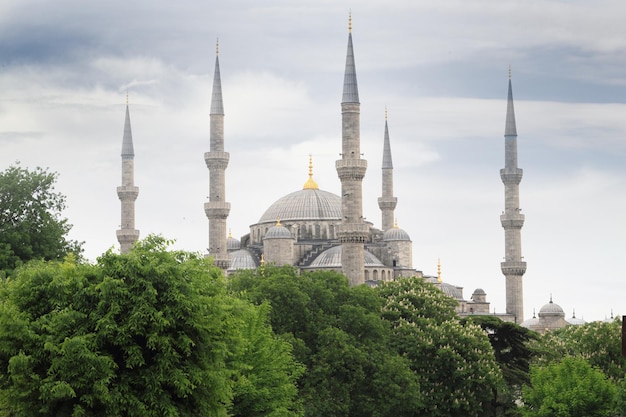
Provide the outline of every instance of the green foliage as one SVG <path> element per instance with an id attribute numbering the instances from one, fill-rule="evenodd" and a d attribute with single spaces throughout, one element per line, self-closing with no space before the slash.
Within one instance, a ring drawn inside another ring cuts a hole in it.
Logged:
<path id="1" fill-rule="evenodd" d="M 419 381 L 424 397 L 424 407 L 419 411 L 419 416 L 478 416 L 484 413 L 483 408 L 494 400 L 498 388 L 502 386 L 502 376 L 494 357 L 494 353 L 485 333 L 479 326 L 469 323 L 463 326 L 454 310 L 455 301 L 447 296 L 434 286 L 419 278 L 406 278 L 384 284 L 378 290 L 384 301 L 383 316 L 393 326 L 392 343 L 401 355 L 409 360 L 412 370 L 421 377 Z"/>
<path id="2" fill-rule="evenodd" d="M 486 407 L 486 415 L 516 415 L 518 407 L 516 403 L 520 395 L 522 385 L 530 383 L 530 364 L 536 353 L 531 346 L 531 342 L 536 342 L 539 338 L 538 334 L 511 322 L 505 322 L 494 316 L 486 316 L 474 315 L 467 317 L 464 321 L 479 325 L 486 333 L 494 351 L 496 361 L 500 368 L 506 385 L 499 390 L 491 408 Z"/>
<path id="3" fill-rule="evenodd" d="M 306 366 L 306 371 L 300 380 L 300 396 L 304 402 L 306 416 L 412 416 L 422 403 L 416 376 L 409 366 L 408 361 L 395 352 L 390 343 L 390 326 L 380 316 L 381 300 L 373 289 L 363 286 L 350 288 L 347 280 L 343 275 L 333 272 L 315 272 L 298 274 L 294 268 L 266 266 L 262 274 L 252 271 L 242 271 L 230 277 L 229 284 L 231 290 L 248 298 L 257 304 L 268 303 L 271 307 L 270 320 L 274 330 L 293 345 L 297 359 Z"/>
<path id="4" fill-rule="evenodd" d="M 626 358 L 621 356 L 621 320 L 618 318 L 611 322 L 593 322 L 578 326 L 569 326 L 544 334 L 537 344 L 537 348 L 541 351 L 541 355 L 537 358 L 538 364 L 543 365 L 559 361 L 566 356 L 572 356 L 584 359 L 592 366 L 602 370 L 607 377 L 614 381 L 623 380 L 626 374 Z"/>
<path id="5" fill-rule="evenodd" d="M 117 255 L 110 251 L 99 258 L 96 265 L 77 264 L 71 261 L 31 263 L 1 284 L 0 325 L 0 406 L 5 406 L 14 417 L 29 416 L 223 416 L 238 411 L 252 401 L 265 401 L 262 415 L 298 415 L 289 412 L 295 391 L 293 383 L 299 372 L 284 343 L 273 336 L 265 320 L 265 310 L 244 303 L 227 295 L 221 271 L 199 256 L 185 252 L 167 251 L 168 242 L 158 237 L 149 237 L 137 244 L 129 254 Z M 258 391 L 264 384 L 275 389 L 280 398 Z"/>
<path id="6" fill-rule="evenodd" d="M 607 380 L 604 374 L 599 370 L 592 368 L 584 359 L 567 357 L 562 360 L 542 368 L 534 365 L 531 369 L 531 385 L 523 387 L 524 416 L 531 417 L 605 417 L 614 415 L 617 390 L 614 384 Z"/>
<path id="7" fill-rule="evenodd" d="M 241 334 L 243 338 L 243 343 L 235 356 L 236 369 L 233 402 L 230 412 L 231 416 L 252 417 L 258 416 L 277 417 L 299 416 L 303 414 L 301 402 L 296 400 L 298 393 L 295 381 L 304 373 L 304 367 L 293 360 L 291 344 L 276 336 L 268 324 L 268 319 L 270 307 L 266 304 L 256 307 L 239 300 L 237 304 L 241 321 Z"/>
<path id="8" fill-rule="evenodd" d="M 82 251 L 81 244 L 66 238 L 71 226 L 61 214 L 65 207 L 65 196 L 53 190 L 58 175 L 38 167 L 33 172 L 15 165 L 0 173 L 0 269 L 9 275 L 17 266 L 32 259 L 61 260 L 70 252 L 79 257 Z"/>

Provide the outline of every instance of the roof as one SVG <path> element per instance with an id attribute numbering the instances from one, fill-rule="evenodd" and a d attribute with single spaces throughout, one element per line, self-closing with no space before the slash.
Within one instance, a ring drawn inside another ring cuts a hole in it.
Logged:
<path id="1" fill-rule="evenodd" d="M 259 219 L 258 223 L 265 223 L 269 222 L 274 223 L 279 219 L 284 222 L 293 221 L 341 220 L 341 198 L 335 194 L 325 191 L 319 189 L 307 188 L 289 194 L 281 198 L 272 204 Z"/>

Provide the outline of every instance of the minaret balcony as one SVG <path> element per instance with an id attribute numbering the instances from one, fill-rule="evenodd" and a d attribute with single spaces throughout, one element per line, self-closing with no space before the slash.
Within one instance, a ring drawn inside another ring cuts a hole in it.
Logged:
<path id="1" fill-rule="evenodd" d="M 211 152 L 205 152 L 204 156 L 205 162 L 209 170 L 215 169 L 219 169 L 224 170 L 227 168 L 229 161 L 229 152 L 209 151 Z"/>
<path id="2" fill-rule="evenodd" d="M 117 187 L 117 192 L 118 196 L 121 201 L 133 201 L 137 199 L 139 191 L 139 188 L 135 186 L 121 186 Z"/>
<path id="3" fill-rule="evenodd" d="M 524 215 L 518 212 L 508 212 L 510 213 L 505 213 L 500 216 L 501 223 L 503 228 L 507 229 L 511 228 L 516 229 L 521 229 L 524 223 L 525 217 Z"/>
<path id="4" fill-rule="evenodd" d="M 501 267 L 502 273 L 506 276 L 523 276 L 526 271 L 526 262 L 518 261 L 506 261 L 501 263 Z"/>
<path id="5" fill-rule="evenodd" d="M 518 185 L 521 181 L 523 174 L 523 170 L 519 168 L 506 168 L 500 170 L 500 174 L 502 181 L 505 185 Z"/>
<path id="6" fill-rule="evenodd" d="M 349 223 L 347 224 L 341 224 L 337 226 L 337 230 L 336 232 L 340 242 L 345 243 L 366 243 L 369 237 L 369 226 L 364 223 Z"/>
<path id="7" fill-rule="evenodd" d="M 131 229 L 121 229 L 116 231 L 117 238 L 119 243 L 121 244 L 125 243 L 129 243 L 131 244 L 137 241 L 140 233 L 139 230 Z"/>
<path id="8" fill-rule="evenodd" d="M 397 198 L 395 197 L 379 197 L 378 200 L 378 205 L 380 210 L 393 210 L 396 208 L 397 204 Z"/>
<path id="9" fill-rule="evenodd" d="M 212 219 L 225 219 L 228 217 L 230 210 L 230 203 L 226 202 L 216 201 L 205 202 L 204 207 L 207 218 Z"/>
<path id="10" fill-rule="evenodd" d="M 364 178 L 367 167 L 367 161 L 363 159 L 357 158 L 347 158 L 347 159 L 336 160 L 336 169 L 340 180 L 361 180 Z"/>

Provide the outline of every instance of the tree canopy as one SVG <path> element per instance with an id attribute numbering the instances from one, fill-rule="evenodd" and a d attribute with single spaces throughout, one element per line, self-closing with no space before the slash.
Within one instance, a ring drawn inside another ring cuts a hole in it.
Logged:
<path id="1" fill-rule="evenodd" d="M 418 415 L 423 416 L 483 416 L 485 406 L 490 405 L 494 400 L 498 390 L 503 384 L 501 372 L 495 360 L 494 353 L 485 333 L 479 326 L 469 323 L 462 325 L 454 309 L 456 302 L 434 286 L 419 278 L 406 278 L 382 284 L 378 290 L 383 298 L 383 317 L 392 324 L 392 343 L 401 355 L 408 358 L 415 373 L 420 376 L 420 386 L 424 396 L 424 406 Z"/>
<path id="2" fill-rule="evenodd" d="M 32 262 L 16 271 L 15 275 L 0 284 L 0 396 L 7 415 L 16 416 L 181 416 L 295 416 L 300 415 L 294 383 L 302 371 L 291 355 L 291 346 L 273 335 L 266 321 L 267 309 L 242 302 L 227 295 L 221 271 L 199 255 L 167 250 L 167 241 L 158 237 L 149 237 L 137 244 L 129 254 L 119 255 L 109 251 L 99 258 L 96 265 L 77 264 L 70 259 L 64 262 Z"/>
<path id="3" fill-rule="evenodd" d="M 62 215 L 65 205 L 65 196 L 53 190 L 58 175 L 40 167 L 30 171 L 15 164 L 0 173 L 0 270 L 9 273 L 17 266 L 32 259 L 61 260 L 70 252 L 78 256 L 82 251 L 81 244 L 68 239 L 68 233 L 72 227 Z"/>
<path id="4" fill-rule="evenodd" d="M 350 288 L 347 278 L 335 272 L 308 272 L 300 274 L 292 267 L 277 267 L 269 265 L 262 271 L 241 271 L 229 278 L 229 287 L 234 293 L 241 294 L 257 304 L 268 303 L 271 307 L 270 321 L 274 331 L 293 344 L 296 358 L 306 366 L 306 371 L 299 382 L 300 397 L 303 401 L 306 416 L 413 416 L 421 405 L 422 398 L 416 376 L 410 368 L 408 361 L 396 353 L 390 344 L 390 327 L 380 316 L 381 300 L 374 290 L 364 286 Z"/>
<path id="5" fill-rule="evenodd" d="M 531 370 L 531 385 L 523 387 L 524 416 L 531 417 L 606 417 L 614 415 L 617 390 L 614 384 L 610 382 L 600 370 L 592 368 L 585 360 L 580 358 L 566 357 L 560 361 L 544 367 L 533 366 Z"/>

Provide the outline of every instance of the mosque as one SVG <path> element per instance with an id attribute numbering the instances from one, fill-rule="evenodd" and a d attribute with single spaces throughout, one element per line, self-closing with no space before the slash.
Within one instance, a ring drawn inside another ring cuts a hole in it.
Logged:
<path id="1" fill-rule="evenodd" d="M 303 187 L 280 198 L 264 211 L 256 222 L 250 226 L 249 233 L 237 239 L 228 234 L 226 225 L 231 203 L 226 201 L 225 175 L 230 156 L 225 150 L 224 114 L 218 49 L 216 54 L 210 113 L 210 149 L 204 156 L 209 173 L 209 200 L 203 205 L 209 223 L 208 254 L 216 265 L 229 274 L 241 269 L 255 269 L 265 263 L 294 266 L 301 271 L 330 270 L 341 272 L 348 277 L 351 285 L 365 284 L 374 286 L 381 282 L 412 276 L 421 276 L 458 301 L 457 312 L 462 315 L 492 314 L 484 289 L 476 289 L 469 300 L 464 299 L 462 287 L 443 282 L 439 264 L 437 276 L 425 276 L 413 266 L 411 237 L 395 223 L 394 211 L 399 201 L 394 195 L 392 153 L 387 118 L 385 122 L 382 147 L 382 188 L 378 203 L 381 213 L 381 228 L 376 227 L 362 216 L 362 181 L 369 165 L 360 152 L 360 105 L 352 38 L 352 22 L 350 18 L 341 108 L 342 120 L 342 151 L 335 165 L 341 185 L 341 196 L 322 190 L 313 178 L 313 160 L 309 157 L 309 173 Z M 500 172 L 505 188 L 505 209 L 500 217 L 505 233 L 505 261 L 500 265 L 506 281 L 506 312 L 496 315 L 504 320 L 523 323 L 522 277 L 526 269 L 521 252 L 521 229 L 525 219 L 519 208 L 519 186 L 523 171 L 517 167 L 517 139 L 510 74 L 509 75 L 508 95 L 505 134 L 505 168 Z M 135 228 L 135 203 L 139 189 L 134 184 L 134 156 L 129 111 L 127 102 L 122 149 L 122 185 L 116 189 L 121 205 L 121 228 L 116 232 L 122 253 L 128 252 L 140 234 Z"/>

